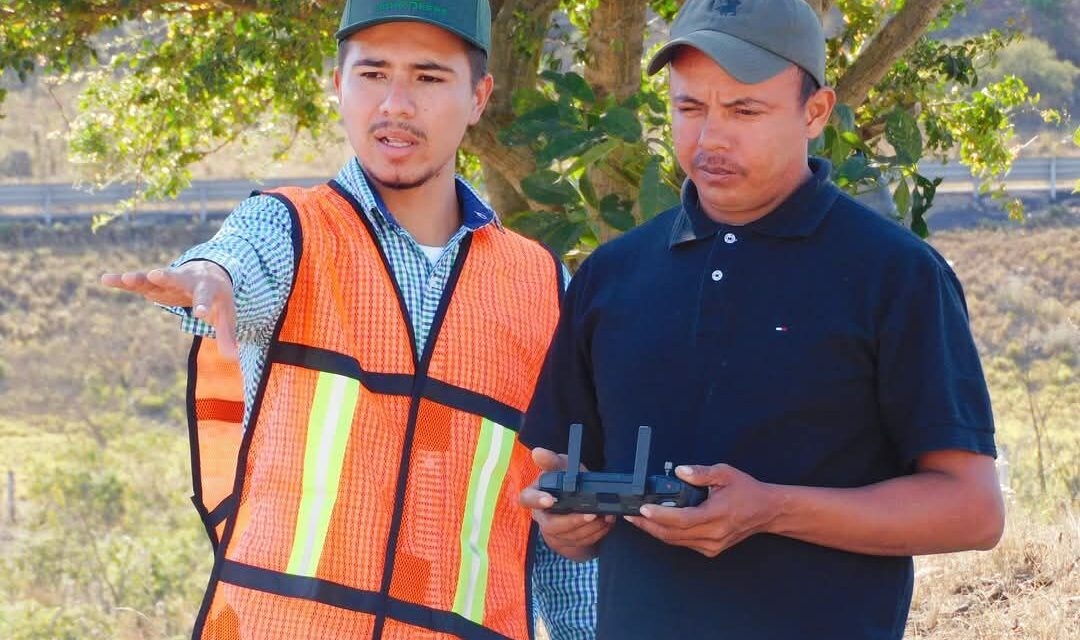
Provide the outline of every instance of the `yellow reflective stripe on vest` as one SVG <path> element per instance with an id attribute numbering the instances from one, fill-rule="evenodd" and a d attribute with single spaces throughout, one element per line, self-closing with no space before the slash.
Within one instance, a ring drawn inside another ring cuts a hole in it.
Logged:
<path id="1" fill-rule="evenodd" d="M 302 495 L 298 513 L 294 542 L 287 570 L 290 574 L 314 577 L 318 567 L 335 503 L 337 499 L 344 458 L 359 394 L 359 381 L 344 376 L 323 372 L 319 375 L 308 425 L 304 464 Z"/>
<path id="2" fill-rule="evenodd" d="M 488 580 L 489 559 L 488 546 L 496 505 L 508 467 L 516 436 L 515 432 L 483 418 L 480 439 L 475 453 L 461 530 L 461 556 L 459 576 L 453 612 L 482 625 Z"/>

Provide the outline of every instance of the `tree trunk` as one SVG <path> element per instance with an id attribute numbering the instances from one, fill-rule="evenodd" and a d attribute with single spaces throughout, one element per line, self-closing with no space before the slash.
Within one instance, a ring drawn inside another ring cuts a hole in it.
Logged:
<path id="1" fill-rule="evenodd" d="M 516 213 L 529 210 L 530 206 L 528 201 L 518 192 L 518 185 L 512 184 L 498 171 L 484 166 L 484 172 L 485 190 L 490 203 L 498 214 L 504 219 Z"/>
<path id="2" fill-rule="evenodd" d="M 594 89 L 600 101 L 612 95 L 618 103 L 628 98 L 640 89 L 644 45 L 644 35 L 647 13 L 647 3 L 636 0 L 600 0 L 591 17 L 591 25 L 586 49 L 587 61 L 584 77 Z M 636 189 L 608 170 L 597 168 L 590 172 L 590 178 L 600 199 L 613 193 L 624 199 L 632 199 Z M 602 242 L 615 236 L 617 232 L 599 220 Z M 618 154 L 612 154 L 610 161 L 619 162 Z"/>
<path id="3" fill-rule="evenodd" d="M 507 147 L 497 140 L 497 132 L 513 121 L 512 97 L 515 90 L 535 86 L 538 75 L 540 55 L 552 12 L 558 5 L 558 0 L 492 0 L 492 48 L 489 61 L 489 69 L 495 79 L 495 89 L 483 120 L 468 132 L 463 147 L 480 159 L 493 204 L 500 213 L 505 215 L 522 209 L 524 197 L 521 193 L 520 181 L 535 170 L 535 163 L 530 150 L 520 147 Z M 516 193 L 516 200 L 507 190 Z"/>

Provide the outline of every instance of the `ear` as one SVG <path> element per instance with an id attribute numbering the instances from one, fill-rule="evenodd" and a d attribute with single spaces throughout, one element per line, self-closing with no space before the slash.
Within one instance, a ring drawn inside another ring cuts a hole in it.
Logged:
<path id="1" fill-rule="evenodd" d="M 477 124 L 482 116 L 493 92 L 494 86 L 494 80 L 492 74 L 487 74 L 484 78 L 479 81 L 474 88 L 473 93 L 474 106 L 472 114 L 469 121 L 470 126 Z"/>
<path id="2" fill-rule="evenodd" d="M 814 139 L 821 134 L 828 122 L 836 102 L 836 95 L 833 89 L 829 87 L 822 87 L 808 98 L 804 110 L 806 121 L 808 139 Z"/>
<path id="3" fill-rule="evenodd" d="M 339 107 L 342 105 L 342 72 L 340 67 L 335 67 L 333 74 L 333 80 L 334 88 L 338 101 Z"/>

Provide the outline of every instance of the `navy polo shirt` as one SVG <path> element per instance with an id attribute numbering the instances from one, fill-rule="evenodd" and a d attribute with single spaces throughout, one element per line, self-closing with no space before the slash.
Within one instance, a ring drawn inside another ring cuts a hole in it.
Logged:
<path id="1" fill-rule="evenodd" d="M 649 473 L 662 473 L 665 461 L 682 464 L 728 463 L 764 482 L 821 487 L 858 487 L 911 473 L 918 455 L 953 448 L 995 455 L 990 402 L 958 280 L 943 258 L 913 234 L 841 193 L 829 180 L 829 164 L 811 158 L 812 177 L 774 211 L 752 223 L 737 227 L 714 222 L 701 211 L 693 183 L 685 187 L 681 205 L 598 249 L 576 274 L 520 439 L 528 445 L 566 451 L 569 424 L 584 423 L 583 461 L 593 470 L 631 472 L 639 424 L 653 427 Z M 913 587 L 912 558 L 859 555 L 769 534 L 758 534 L 711 559 L 685 548 L 667 545 L 621 520 L 600 544 L 599 638 L 619 640 L 694 637 L 753 640 L 902 638 Z"/>

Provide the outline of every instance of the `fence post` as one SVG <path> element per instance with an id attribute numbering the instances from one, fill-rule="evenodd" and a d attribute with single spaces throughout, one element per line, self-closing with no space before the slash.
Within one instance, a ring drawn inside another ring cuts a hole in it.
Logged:
<path id="1" fill-rule="evenodd" d="M 1056 196 L 1057 186 L 1056 182 L 1057 178 L 1057 162 L 1056 151 L 1055 154 L 1051 156 L 1050 161 L 1050 201 L 1056 201 Z"/>
<path id="2" fill-rule="evenodd" d="M 13 470 L 9 470 L 7 476 L 7 498 L 9 510 L 9 520 L 13 525 L 16 521 L 15 490 L 15 478 Z"/>

